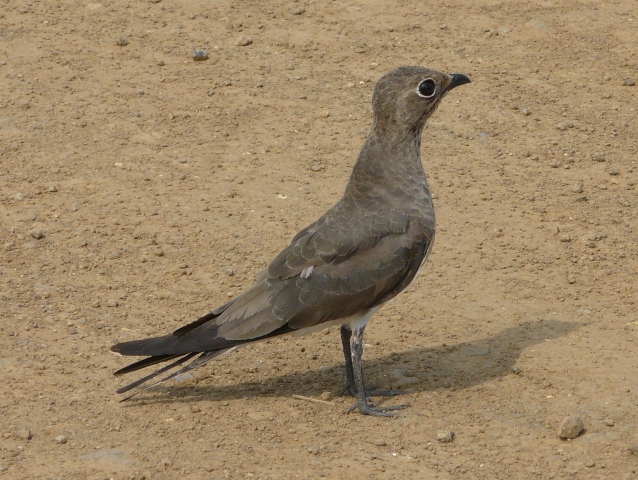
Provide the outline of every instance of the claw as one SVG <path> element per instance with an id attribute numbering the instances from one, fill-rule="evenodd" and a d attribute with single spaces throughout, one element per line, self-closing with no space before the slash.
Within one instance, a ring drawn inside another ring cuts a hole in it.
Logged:
<path id="1" fill-rule="evenodd" d="M 375 407 L 375 406 L 366 403 L 361 405 L 357 401 L 348 411 L 348 413 L 352 413 L 356 410 L 365 415 L 377 416 L 386 417 L 392 417 L 397 414 L 391 412 L 395 411 L 402 410 L 411 406 L 410 404 L 406 404 L 390 406 Z"/>

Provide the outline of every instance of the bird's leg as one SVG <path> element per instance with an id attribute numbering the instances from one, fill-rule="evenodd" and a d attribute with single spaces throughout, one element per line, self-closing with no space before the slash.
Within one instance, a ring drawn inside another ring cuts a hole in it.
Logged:
<path id="1" fill-rule="evenodd" d="M 362 362 L 363 346 L 363 337 L 365 326 L 359 328 L 355 328 L 351 349 L 351 362 L 356 393 L 357 402 L 350 408 L 349 413 L 357 409 L 363 414 L 378 416 L 393 416 L 392 410 L 400 410 L 408 407 L 408 404 L 384 407 L 376 407 L 368 403 L 367 394 L 365 388 L 363 376 L 363 366 Z M 349 334 L 352 335 L 352 330 Z"/>
<path id="2" fill-rule="evenodd" d="M 351 345 L 352 330 L 350 326 L 344 324 L 341 328 L 341 337 L 345 361 L 346 377 L 346 384 L 343 390 L 341 391 L 341 395 L 349 394 L 350 396 L 357 397 L 357 392 L 355 383 L 352 358 Z M 404 394 L 405 392 L 398 390 L 380 390 L 375 386 L 371 386 L 366 388 L 365 392 L 366 396 L 395 396 Z"/>
<path id="3" fill-rule="evenodd" d="M 345 362 L 346 376 L 346 384 L 344 389 L 342 390 L 341 395 L 348 394 L 352 396 L 356 396 L 356 389 L 353 368 L 351 348 L 350 344 L 352 335 L 352 331 L 350 326 L 344 325 L 341 328 L 341 338 Z"/>

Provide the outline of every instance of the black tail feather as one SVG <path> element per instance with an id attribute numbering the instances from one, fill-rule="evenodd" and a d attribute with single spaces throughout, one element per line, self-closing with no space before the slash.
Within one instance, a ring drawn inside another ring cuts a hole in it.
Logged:
<path id="1" fill-rule="evenodd" d="M 118 394 L 124 393 L 162 374 L 171 369 L 176 367 L 189 360 L 199 353 L 192 353 L 187 355 L 183 356 L 176 361 L 136 381 L 117 390 Z M 128 397 L 121 401 L 124 401 L 132 397 Z M 167 380 L 165 379 L 160 381 Z"/>
<path id="2" fill-rule="evenodd" d="M 116 376 L 118 376 L 145 368 L 145 367 L 171 360 L 180 356 L 181 355 L 172 355 L 169 354 L 165 355 L 160 355 L 149 357 L 131 364 L 113 373 Z"/>

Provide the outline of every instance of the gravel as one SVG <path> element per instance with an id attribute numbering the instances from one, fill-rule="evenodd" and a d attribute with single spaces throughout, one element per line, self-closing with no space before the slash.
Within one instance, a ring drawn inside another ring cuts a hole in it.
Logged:
<path id="1" fill-rule="evenodd" d="M 194 61 L 203 61 L 208 59 L 209 58 L 208 53 L 204 50 L 193 49 L 191 53 L 191 55 Z"/>
<path id="2" fill-rule="evenodd" d="M 584 428 L 584 424 L 581 418 L 576 416 L 568 416 L 563 419 L 560 425 L 558 430 L 558 434 L 559 438 L 564 439 L 573 439 L 578 437 Z"/>
<path id="3" fill-rule="evenodd" d="M 454 440 L 455 436 L 454 432 L 450 430 L 442 430 L 438 432 L 437 433 L 437 441 L 441 443 L 450 443 Z"/>
<path id="4" fill-rule="evenodd" d="M 235 45 L 240 46 L 247 46 L 253 43 L 253 40 L 249 37 L 245 35 L 240 35 L 235 42 Z"/>

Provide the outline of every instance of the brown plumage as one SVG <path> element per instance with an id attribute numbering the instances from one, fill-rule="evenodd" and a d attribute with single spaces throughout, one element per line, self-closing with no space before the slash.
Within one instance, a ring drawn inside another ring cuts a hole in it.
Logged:
<path id="1" fill-rule="evenodd" d="M 435 231 L 435 216 L 431 197 L 420 157 L 421 133 L 426 121 L 449 90 L 470 81 L 465 75 L 449 75 L 420 67 L 400 67 L 383 76 L 375 87 L 373 98 L 374 119 L 371 131 L 358 158 L 342 198 L 319 219 L 298 233 L 289 244 L 258 277 L 254 286 L 235 299 L 170 335 L 117 344 L 111 349 L 119 354 L 149 357 L 116 372 L 116 376 L 172 359 L 174 363 L 120 390 L 124 392 L 199 355 L 194 361 L 168 377 L 193 369 L 241 345 L 290 333 L 302 334 L 340 324 L 346 364 L 347 382 L 345 390 L 358 398 L 353 408 L 367 414 L 392 415 L 387 411 L 405 406 L 379 408 L 371 405 L 364 387 L 361 361 L 363 332 L 370 316 L 383 304 L 405 289 L 414 278 L 431 249 Z M 372 394 L 395 394 L 395 392 L 376 392 Z"/>

